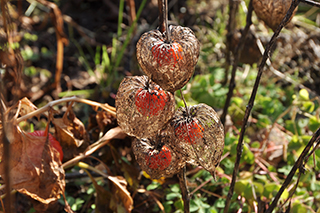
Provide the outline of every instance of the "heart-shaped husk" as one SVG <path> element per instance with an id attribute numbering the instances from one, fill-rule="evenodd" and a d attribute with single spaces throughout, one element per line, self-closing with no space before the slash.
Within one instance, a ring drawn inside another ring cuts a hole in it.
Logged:
<path id="1" fill-rule="evenodd" d="M 200 44 L 191 29 L 187 27 L 177 26 L 173 26 L 169 26 L 170 41 L 166 41 L 165 31 L 163 34 L 158 30 L 149 31 L 143 34 L 137 44 L 137 58 L 140 65 L 145 74 L 158 84 L 165 90 L 173 92 L 182 88 L 189 81 L 193 74 L 195 66 L 198 60 L 200 48 Z"/>
<path id="2" fill-rule="evenodd" d="M 171 147 L 167 144 L 171 144 L 170 140 L 174 140 L 173 133 L 166 131 L 162 131 L 161 133 L 151 138 L 135 139 L 132 144 L 133 152 L 135 155 L 136 159 L 142 170 L 146 172 L 153 179 L 158 179 L 161 177 L 171 177 L 175 174 L 179 172 L 185 165 L 186 160 L 181 156 L 173 151 Z M 166 165 L 165 167 L 161 166 L 148 165 L 149 159 L 153 157 L 159 161 L 158 165 Z M 162 155 L 159 159 L 159 152 L 163 146 L 166 146 L 167 156 L 165 159 Z"/>
<path id="3" fill-rule="evenodd" d="M 172 117 L 175 109 L 175 103 L 174 96 L 169 92 L 163 90 L 146 76 L 135 76 L 133 77 L 125 77 L 119 87 L 116 98 L 116 109 L 118 125 L 122 128 L 124 132 L 131 136 L 139 138 L 153 137 L 159 130 L 161 130 Z M 140 94 L 141 90 L 146 90 L 146 92 L 151 91 L 151 98 L 140 99 L 137 102 L 137 95 Z M 145 104 L 140 102 L 145 100 Z"/>
<path id="4" fill-rule="evenodd" d="M 285 16 L 291 5 L 292 1 L 293 0 L 253 0 L 252 3 L 253 8 L 255 12 L 259 19 L 263 20 L 265 24 L 269 27 L 274 31 L 275 31 Z M 296 8 L 293 14 L 294 15 L 297 10 L 297 8 Z M 288 22 L 290 22 L 293 16 L 292 16 Z"/>
<path id="5" fill-rule="evenodd" d="M 224 131 L 223 126 L 217 114 L 214 109 L 205 104 L 199 104 L 194 106 L 188 107 L 189 112 L 188 114 L 185 107 L 180 107 L 176 112 L 169 126 L 175 133 L 175 138 L 170 145 L 173 149 L 173 150 L 186 158 L 188 163 L 196 165 L 200 165 L 214 176 L 216 168 L 219 164 L 224 147 Z"/>

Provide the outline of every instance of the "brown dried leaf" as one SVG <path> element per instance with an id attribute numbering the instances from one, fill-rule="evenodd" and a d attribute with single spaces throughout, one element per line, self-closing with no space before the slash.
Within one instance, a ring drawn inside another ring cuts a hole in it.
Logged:
<path id="1" fill-rule="evenodd" d="M 111 124 L 112 124 L 113 120 L 113 116 L 108 113 L 105 111 L 97 111 L 96 118 L 97 123 L 99 127 L 100 131 L 104 131 L 105 127 L 106 127 Z"/>
<path id="2" fill-rule="evenodd" d="M 19 101 L 21 105 L 20 112 L 19 111 L 20 116 L 23 116 L 27 114 L 36 110 L 37 110 L 37 107 L 26 97 L 23 98 Z"/>
<path id="3" fill-rule="evenodd" d="M 18 191 L 27 195 L 36 201 L 34 208 L 38 211 L 45 211 L 50 203 L 57 200 L 64 191 L 65 186 L 64 175 L 64 170 L 62 169 L 58 151 L 57 151 L 51 147 L 45 137 L 32 136 L 21 131 L 17 125 L 15 125 L 13 121 L 7 124 L 12 127 L 5 129 L 12 131 L 8 134 L 14 135 L 14 140 L 10 140 L 12 153 L 11 151 L 10 159 L 11 168 L 10 172 L 12 184 L 12 187 Z M 0 166 L 0 174 L 4 176 L 2 168 L 4 163 L 1 159 Z M 2 146 L 2 141 L 0 141 L 0 142 Z"/>
<path id="4" fill-rule="evenodd" d="M 70 110 L 66 111 L 65 115 L 61 118 L 53 119 L 52 122 L 55 126 L 56 135 L 57 139 L 60 143 L 63 148 L 63 150 L 67 150 L 64 153 L 64 158 L 67 159 L 71 159 L 81 151 L 77 148 L 81 146 L 84 148 L 83 149 L 88 145 L 85 143 L 89 141 L 87 133 L 84 124 L 77 118 L 76 118 L 70 107 Z"/>
<path id="5" fill-rule="evenodd" d="M 127 212 L 131 212 L 131 211 L 133 207 L 133 200 L 129 192 L 126 187 L 127 187 L 127 183 L 125 179 L 123 177 L 119 176 L 115 177 L 116 176 L 109 176 L 108 179 L 113 183 L 115 187 L 113 189 L 115 198 L 118 200 L 119 199 L 121 200 Z"/>

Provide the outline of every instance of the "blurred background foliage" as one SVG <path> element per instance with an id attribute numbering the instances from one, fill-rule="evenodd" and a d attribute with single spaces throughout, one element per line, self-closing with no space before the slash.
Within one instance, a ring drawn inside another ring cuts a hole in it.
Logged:
<path id="1" fill-rule="evenodd" d="M 136 0 L 134 9 L 125 0 L 57 0 L 51 1 L 61 10 L 64 30 L 69 43 L 65 46 L 61 79 L 61 91 L 57 94 L 50 90 L 45 90 L 54 80 L 56 63 L 57 39 L 54 27 L 50 20 L 49 9 L 36 0 L 27 1 L 10 1 L 10 15 L 16 29 L 14 36 L 16 48 L 20 48 L 24 63 L 24 73 L 20 95 L 29 97 L 37 106 L 41 106 L 54 99 L 74 95 L 113 105 L 118 86 L 125 75 L 143 75 L 137 63 L 135 52 L 135 46 L 142 32 L 157 28 L 157 0 Z M 320 20 L 319 9 L 301 3 L 293 20 L 281 33 L 272 52 L 271 62 L 273 68 L 267 67 L 263 75 L 244 139 L 244 148 L 230 212 L 257 212 L 257 208 L 264 209 L 276 194 L 290 170 L 314 132 L 320 125 L 319 113 L 320 77 L 320 32 L 319 28 Z M 206 103 L 221 113 L 228 90 L 228 74 L 225 70 L 225 55 L 228 18 L 228 0 L 170 0 L 169 5 L 169 16 L 170 24 L 177 24 L 189 27 L 194 31 L 201 44 L 201 53 L 193 78 L 182 90 L 189 105 Z M 206 170 L 188 166 L 187 176 L 189 189 L 191 193 L 191 212 L 209 213 L 222 212 L 231 180 L 236 154 L 236 147 L 244 114 L 256 76 L 260 58 L 257 51 L 252 54 L 244 53 L 243 56 L 250 59 L 257 58 L 253 63 L 240 62 L 238 66 L 234 96 L 231 101 L 225 126 L 226 130 L 225 145 L 223 158 L 217 171 L 216 182 Z M 134 200 L 134 208 L 132 212 L 183 212 L 183 203 L 176 177 L 158 180 L 152 180 L 139 169 L 130 148 L 131 139 L 115 141 L 93 156 L 100 160 L 91 159 L 87 162 L 97 167 L 101 160 L 113 174 L 124 177 L 128 183 L 128 188 Z M 95 198 L 103 194 L 108 202 L 107 211 L 123 212 L 123 208 L 114 201 L 110 202 L 111 190 L 107 181 L 95 173 L 90 179 L 79 166 L 67 170 L 66 197 L 73 210 L 77 212 L 94 212 L 98 204 Z M 297 174 L 281 198 L 277 211 L 282 212 L 288 210 L 295 213 L 316 212 L 320 207 L 320 149 L 309 160 L 296 188 Z M 274 33 L 253 15 L 252 34 L 265 45 Z M 240 2 L 239 10 L 236 20 L 236 30 L 242 29 L 245 25 L 248 0 Z M 91 111 L 80 104 L 75 110 L 79 119 L 88 127 L 91 123 L 90 117 Z M 182 107 L 183 103 L 178 92 L 176 96 L 177 105 Z M 29 202 L 25 202 L 28 208 L 28 212 L 34 212 Z M 93 130 L 90 134 L 92 141 L 97 137 Z M 137 12 L 133 16 L 130 12 L 130 8 Z M 253 47 L 245 45 L 245 51 Z M 291 196 L 290 202 L 284 202 Z M 57 213 L 61 208 L 55 207 Z"/>

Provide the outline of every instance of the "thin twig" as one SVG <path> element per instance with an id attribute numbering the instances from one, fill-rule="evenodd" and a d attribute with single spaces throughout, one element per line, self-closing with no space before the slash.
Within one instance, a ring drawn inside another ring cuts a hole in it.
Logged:
<path id="1" fill-rule="evenodd" d="M 228 81 L 229 70 L 231 58 L 231 50 L 232 38 L 235 32 L 236 22 L 236 15 L 238 11 L 240 1 L 229 0 L 229 18 L 227 28 L 226 45 L 225 55 L 226 53 L 225 61 L 226 59 L 225 66 L 225 76 L 223 84 L 226 84 Z"/>
<path id="2" fill-rule="evenodd" d="M 289 196 L 284 202 L 284 203 L 280 205 L 279 209 L 283 209 L 282 208 L 288 201 L 288 200 L 292 199 L 292 197 L 294 194 L 300 181 L 301 175 L 302 175 L 302 171 L 299 171 L 299 174 L 295 185 L 293 190 L 291 190 L 291 192 Z"/>
<path id="3" fill-rule="evenodd" d="M 310 0 L 301 0 L 299 1 L 313 6 L 320 7 L 320 3 L 318 2 L 317 2 Z"/>
<path id="4" fill-rule="evenodd" d="M 65 169 L 70 167 L 77 163 L 81 160 L 87 157 L 99 149 L 107 144 L 113 139 L 123 139 L 127 136 L 122 130 L 120 127 L 115 127 L 107 132 L 105 135 L 93 144 L 88 147 L 84 152 L 68 161 L 64 163 L 63 163 L 62 167 Z"/>
<path id="5" fill-rule="evenodd" d="M 181 171 L 177 174 L 179 181 L 180 188 L 181 190 L 182 196 L 184 203 L 184 213 L 190 213 L 190 198 L 188 188 L 186 182 L 186 167 L 182 168 L 184 169 L 179 170 Z"/>
<path id="6" fill-rule="evenodd" d="M 272 48 L 280 32 L 284 26 L 289 20 L 300 1 L 298 0 L 294 0 L 291 5 L 291 6 L 286 15 L 274 33 L 266 48 L 261 61 L 256 79 L 250 98 L 248 102 L 243 120 L 242 126 L 238 142 L 237 149 L 237 153 L 236 160 L 233 173 L 232 178 L 231 184 L 229 189 L 225 206 L 224 213 L 227 213 L 231 202 L 231 200 L 233 193 L 237 175 L 239 170 L 239 166 L 242 153 L 243 145 L 243 140 L 249 116 L 251 112 L 254 102 L 256 95 L 264 69 L 264 67 L 269 56 L 271 48 Z M 281 193 L 282 193 L 284 189 L 283 188 Z M 248 15 L 249 17 L 249 13 L 248 11 Z M 280 195 L 278 198 L 279 199 Z M 277 204 L 272 204 L 275 205 Z"/>
<path id="7" fill-rule="evenodd" d="M 244 47 L 246 38 L 249 31 L 250 27 L 252 23 L 252 19 L 251 21 L 253 8 L 252 5 L 252 0 L 250 0 L 249 5 L 246 21 L 246 25 L 243 32 L 240 40 L 235 50 L 234 59 L 232 67 L 232 72 L 229 87 L 229 89 L 226 100 L 221 117 L 221 121 L 224 125 L 231 99 L 233 95 L 233 91 L 235 87 L 235 77 L 238 64 L 241 54 L 242 50 Z"/>
<path id="8" fill-rule="evenodd" d="M 316 132 L 315 132 L 310 140 L 300 155 L 298 159 L 295 163 L 287 177 L 279 190 L 273 201 L 269 207 L 266 211 L 266 213 L 271 213 L 276 206 L 279 199 L 285 189 L 290 183 L 298 168 L 299 168 L 300 172 L 304 171 L 303 164 L 305 162 L 305 158 L 308 154 L 310 149 L 316 141 L 319 142 L 320 138 L 320 128 L 318 128 Z M 300 0 L 296 0 L 298 1 Z"/>
<path id="9" fill-rule="evenodd" d="M 214 179 L 213 175 L 211 178 L 210 178 L 206 181 L 205 181 L 195 188 L 190 194 L 190 196 L 191 196 L 205 185 Z"/>
<path id="10" fill-rule="evenodd" d="M 161 33 L 165 32 L 166 28 L 165 27 L 165 23 L 164 19 L 165 21 L 164 12 L 164 0 L 158 0 L 158 4 L 159 18 L 159 29 Z"/>
<path id="11" fill-rule="evenodd" d="M 68 98 L 64 98 L 53 101 L 50 102 L 43 107 L 36 110 L 23 116 L 18 118 L 17 121 L 17 123 L 21 123 L 20 122 L 28 119 L 38 115 L 47 111 L 54 106 L 65 102 L 77 102 L 87 104 L 96 107 L 98 107 L 106 111 L 115 117 L 116 115 L 115 108 L 110 106 L 107 104 L 103 104 L 93 101 L 76 97 L 66 97 Z"/>

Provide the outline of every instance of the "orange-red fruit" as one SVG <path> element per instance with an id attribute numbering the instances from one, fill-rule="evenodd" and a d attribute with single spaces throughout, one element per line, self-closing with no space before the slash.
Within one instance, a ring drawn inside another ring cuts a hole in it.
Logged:
<path id="1" fill-rule="evenodd" d="M 164 108 L 168 99 L 168 95 L 158 85 L 155 85 L 153 90 L 148 86 L 144 88 L 139 88 L 136 94 L 135 100 L 135 104 L 138 110 L 142 115 L 150 117 L 159 115 L 159 114 Z"/>
<path id="2" fill-rule="evenodd" d="M 190 79 L 193 74 L 195 66 L 198 60 L 200 48 L 200 44 L 191 29 L 186 27 L 176 26 L 169 26 L 170 40 L 166 40 L 166 32 L 162 33 L 158 30 L 155 30 L 144 33 L 139 40 L 137 44 L 137 58 L 140 65 L 145 74 L 150 77 L 153 81 L 161 86 L 165 90 L 172 92 L 182 88 Z"/>
<path id="3" fill-rule="evenodd" d="M 159 152 L 159 150 L 153 150 L 150 148 L 148 153 L 146 154 L 145 158 L 147 166 L 151 169 L 158 169 L 163 170 L 167 168 L 170 164 L 172 160 L 172 157 L 170 149 L 168 149 L 164 144 Z"/>
<path id="4" fill-rule="evenodd" d="M 56 149 L 59 153 L 61 162 L 63 159 L 63 151 L 61 146 L 59 142 L 59 141 L 55 140 L 57 139 L 49 133 L 49 134 L 48 138 L 50 143 L 54 149 Z M 46 131 L 40 130 L 35 131 L 27 134 L 29 134 L 33 136 L 46 137 L 47 134 Z"/>
<path id="5" fill-rule="evenodd" d="M 187 111 L 185 107 L 180 107 L 176 112 L 170 123 L 169 127 L 174 131 L 175 139 L 169 145 L 173 150 L 173 151 L 182 156 L 186 157 L 188 163 L 201 166 L 214 175 L 214 172 L 220 161 L 224 146 L 224 131 L 223 126 L 216 112 L 212 108 L 205 104 L 200 104 L 189 107 Z"/>
<path id="6" fill-rule="evenodd" d="M 191 144 L 195 144 L 198 139 L 202 139 L 204 135 L 203 133 L 204 129 L 203 128 L 196 118 L 191 118 L 193 119 L 187 119 L 183 122 L 178 123 L 175 128 L 175 133 L 179 140 L 187 142 Z"/>
<path id="7" fill-rule="evenodd" d="M 179 172 L 185 165 L 186 160 L 183 156 L 178 154 L 172 150 L 171 145 L 169 147 L 170 141 L 174 141 L 174 132 L 165 130 L 160 131 L 157 135 L 149 138 L 135 139 L 132 144 L 132 147 L 135 158 L 142 170 L 149 174 L 151 178 L 156 179 L 163 177 L 170 177 Z"/>
<path id="8" fill-rule="evenodd" d="M 178 65 L 178 62 L 182 60 L 183 60 L 183 50 L 180 44 L 175 42 L 170 44 L 165 43 L 163 40 L 159 40 L 159 41 L 155 43 L 151 50 L 155 60 L 156 60 L 160 68 L 161 67 L 167 65 L 171 65 L 173 68 Z"/>
<path id="9" fill-rule="evenodd" d="M 175 103 L 174 96 L 169 92 L 165 91 L 158 85 L 153 82 L 146 76 L 136 76 L 132 77 L 125 77 L 121 84 L 120 84 L 116 98 L 116 102 L 117 120 L 120 127 L 129 135 L 140 138 L 151 137 L 157 134 L 158 130 L 161 130 L 164 125 L 172 118 L 175 108 Z"/>

